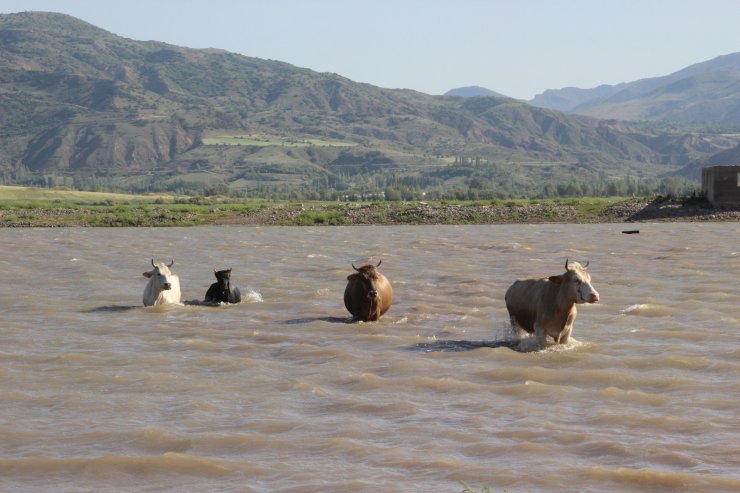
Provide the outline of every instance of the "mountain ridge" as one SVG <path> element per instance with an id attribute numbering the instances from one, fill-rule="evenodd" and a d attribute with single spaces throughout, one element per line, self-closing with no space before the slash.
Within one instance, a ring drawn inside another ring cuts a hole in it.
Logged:
<path id="1" fill-rule="evenodd" d="M 465 86 L 452 89 L 444 93 L 444 96 L 465 97 L 463 98 L 474 97 L 507 97 L 507 96 L 487 88 L 479 86 Z"/>
<path id="2" fill-rule="evenodd" d="M 740 53 L 732 53 L 716 57 L 710 60 L 694 64 L 665 76 L 648 78 L 614 85 L 603 85 L 590 89 L 568 88 L 547 90 L 530 100 L 531 104 L 561 111 L 598 117 L 625 120 L 667 120 L 689 122 L 697 121 L 740 124 Z"/>
<path id="3" fill-rule="evenodd" d="M 88 186 L 95 184 L 140 190 L 216 184 L 247 191 L 270 189 L 365 189 L 406 184 L 428 188 L 468 187 L 475 177 L 486 186 L 508 188 L 508 192 L 562 180 L 593 180 L 630 175 L 652 179 L 736 146 L 738 138 L 679 130 L 651 129 L 534 107 L 510 98 L 433 96 L 406 89 L 385 89 L 278 61 L 264 60 L 217 49 L 192 49 L 154 41 L 134 41 L 108 32 L 64 14 L 27 12 L 0 15 L 0 166 L 2 183 L 38 181 Z M 455 167 L 455 163 L 477 163 L 477 168 Z"/>

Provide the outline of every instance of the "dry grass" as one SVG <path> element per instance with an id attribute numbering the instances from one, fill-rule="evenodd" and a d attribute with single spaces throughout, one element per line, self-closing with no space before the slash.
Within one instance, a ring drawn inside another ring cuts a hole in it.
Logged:
<path id="1" fill-rule="evenodd" d="M 115 202 L 136 202 L 140 203 L 151 202 L 158 200 L 173 200 L 173 195 L 137 195 L 117 193 L 77 191 L 73 190 L 39 188 L 18 186 L 0 186 L 0 203 L 12 205 L 23 205 L 28 203 L 44 201 L 81 204 L 86 203 L 97 203 L 110 201 Z"/>

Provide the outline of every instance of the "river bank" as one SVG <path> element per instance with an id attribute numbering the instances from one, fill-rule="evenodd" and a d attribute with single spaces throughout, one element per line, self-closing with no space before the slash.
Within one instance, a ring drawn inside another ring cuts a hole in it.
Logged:
<path id="1" fill-rule="evenodd" d="M 701 200 L 686 200 L 680 201 L 650 198 L 630 198 L 622 199 L 525 200 L 509 201 L 447 203 L 409 202 L 335 203 L 320 202 L 292 203 L 288 202 L 249 204 L 223 202 L 195 202 L 191 204 L 169 204 L 160 202 L 127 204 L 111 203 L 66 206 L 50 203 L 18 207 L 6 206 L 0 210 L 0 227 L 99 227 L 138 226 L 143 227 L 213 225 L 293 226 L 304 225 L 415 225 L 452 224 L 583 223 L 709 221 L 740 221 L 740 207 L 717 209 Z"/>
<path id="2" fill-rule="evenodd" d="M 640 198 L 618 201 L 612 204 L 596 203 L 578 200 L 560 202 L 550 201 L 531 201 L 527 203 L 474 204 L 432 204 L 424 202 L 407 203 L 355 204 L 350 203 L 339 206 L 313 206 L 305 204 L 298 208 L 280 207 L 249 211 L 216 221 L 217 224 L 243 224 L 266 225 L 305 224 L 393 225 L 398 224 L 500 224 L 523 223 L 595 223 L 661 221 L 740 221 L 740 208 L 719 210 L 704 203 L 694 203 L 674 201 L 652 201 Z"/>

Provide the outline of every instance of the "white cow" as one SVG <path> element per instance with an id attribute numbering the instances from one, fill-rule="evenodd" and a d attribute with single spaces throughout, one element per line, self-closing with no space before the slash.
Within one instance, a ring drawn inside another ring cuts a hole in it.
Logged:
<path id="1" fill-rule="evenodd" d="M 181 302 L 181 295 L 179 279 L 178 275 L 170 273 L 170 267 L 174 265 L 174 260 L 168 265 L 161 263 L 154 263 L 152 258 L 153 270 L 144 272 L 143 276 L 149 279 L 144 291 L 143 302 L 144 306 L 151 306 L 163 304 L 177 304 Z"/>

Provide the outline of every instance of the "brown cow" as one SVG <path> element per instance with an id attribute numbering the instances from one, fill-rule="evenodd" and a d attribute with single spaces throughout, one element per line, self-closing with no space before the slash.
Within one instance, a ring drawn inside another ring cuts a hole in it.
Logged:
<path id="1" fill-rule="evenodd" d="M 353 315 L 352 321 L 377 321 L 390 308 L 393 298 L 393 291 L 390 283 L 386 277 L 376 269 L 381 265 L 382 260 L 376 265 L 367 264 L 359 268 L 352 266 L 357 272 L 348 276 L 348 283 L 345 290 L 344 297 L 345 308 Z"/>
<path id="2" fill-rule="evenodd" d="M 557 343 L 568 343 L 577 313 L 576 304 L 599 302 L 599 293 L 592 287 L 590 275 L 586 271 L 587 264 L 583 267 L 577 262 L 570 262 L 566 259 L 564 274 L 540 279 L 517 280 L 507 290 L 505 300 L 512 324 L 515 328 L 519 327 L 529 333 L 534 333 L 538 344 L 544 348 L 548 334 Z"/>

